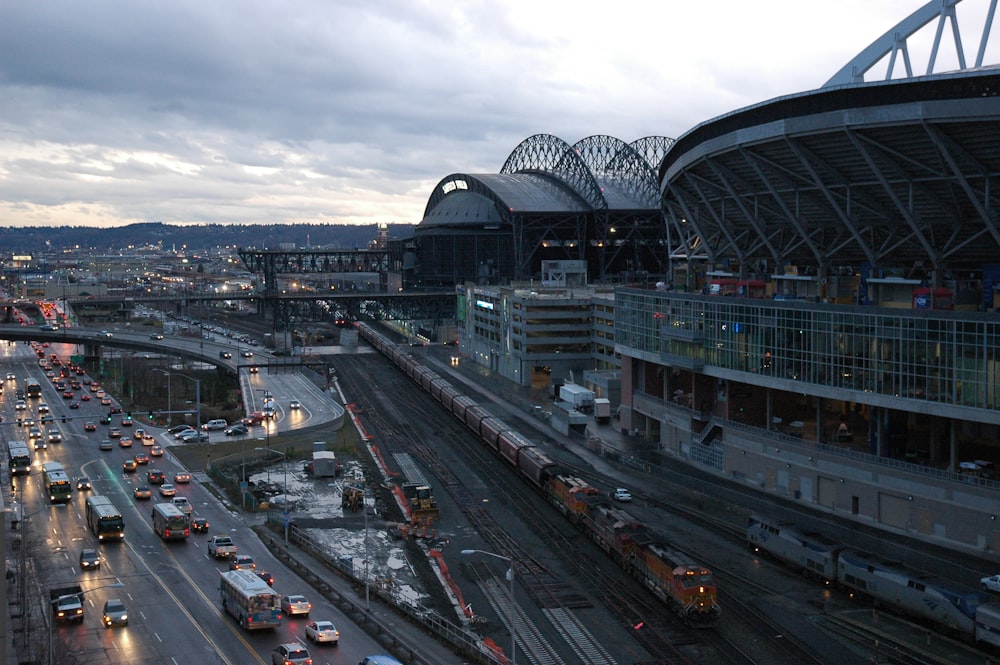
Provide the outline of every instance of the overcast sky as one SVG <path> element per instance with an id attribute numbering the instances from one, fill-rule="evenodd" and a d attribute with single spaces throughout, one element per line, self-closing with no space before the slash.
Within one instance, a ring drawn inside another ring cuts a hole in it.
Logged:
<path id="1" fill-rule="evenodd" d="M 451 172 L 497 173 L 517 143 L 537 133 L 551 133 L 571 144 L 601 133 L 629 142 L 652 134 L 676 138 L 702 121 L 757 102 L 817 88 L 871 42 L 924 4 L 924 0 L 757 0 L 675 1 L 508 0 L 451 2 L 413 0 L 172 0 L 168 2 L 88 0 L 11 0 L 0 4 L 0 221 L 7 226 L 115 226 L 146 221 L 173 223 L 418 223 L 434 186 Z M 984 13 L 987 0 L 966 0 L 958 7 L 966 52 L 974 53 L 983 19 L 969 29 L 964 16 Z"/>

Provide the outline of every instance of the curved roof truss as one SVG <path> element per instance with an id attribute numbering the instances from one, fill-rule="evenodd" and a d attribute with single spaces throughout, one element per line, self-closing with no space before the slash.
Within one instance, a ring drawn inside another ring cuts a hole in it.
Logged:
<path id="1" fill-rule="evenodd" d="M 521 172 L 539 172 L 562 180 L 575 191 L 595 210 L 603 210 L 608 207 L 600 187 L 593 174 L 576 149 L 557 137 L 546 134 L 538 134 L 522 141 L 508 157 L 500 172 L 505 175 Z"/>

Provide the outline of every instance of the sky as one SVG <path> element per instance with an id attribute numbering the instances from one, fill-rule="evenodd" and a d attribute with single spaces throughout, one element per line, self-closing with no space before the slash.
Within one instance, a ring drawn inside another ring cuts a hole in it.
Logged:
<path id="1" fill-rule="evenodd" d="M 400 0 L 175 0 L 163 3 L 121 0 L 16 0 L 0 3 L 0 225 L 117 227 L 139 222 L 178 224 L 328 224 L 419 223 L 435 185 L 452 173 L 498 173 L 516 145 L 535 134 L 551 134 L 571 144 L 593 135 L 609 135 L 627 142 L 654 135 L 673 138 L 718 115 L 784 95 L 816 89 L 869 44 L 924 4 L 923 0 L 785 0 L 649 1 L 469 0 L 459 3 Z M 966 53 L 974 53 L 983 19 L 988 0 L 966 0 L 957 7 Z"/>

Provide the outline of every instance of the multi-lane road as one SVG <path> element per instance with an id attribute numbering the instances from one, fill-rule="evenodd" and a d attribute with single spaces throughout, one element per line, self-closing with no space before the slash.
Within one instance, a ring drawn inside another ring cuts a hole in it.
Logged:
<path id="1" fill-rule="evenodd" d="M 7 382 L 0 403 L 5 440 L 27 439 L 27 430 L 16 425 L 17 416 L 37 418 L 38 401 L 48 402 L 64 441 L 34 452 L 32 472 L 15 480 L 9 515 L 25 515 L 7 550 L 8 566 L 23 583 L 7 586 L 15 601 L 21 588 L 28 617 L 11 625 L 20 658 L 52 663 L 270 663 L 272 649 L 281 642 L 304 642 L 305 618 L 286 619 L 277 631 L 244 632 L 222 610 L 218 595 L 218 576 L 229 564 L 208 557 L 204 534 L 192 534 L 186 541 L 166 543 L 152 531 L 151 504 L 161 499 L 155 486 L 150 502 L 133 498 L 134 485 L 144 483 L 147 468 L 164 470 L 169 482 L 180 468 L 169 452 L 174 443 L 165 432 L 148 428 L 167 452 L 131 474 L 122 470 L 123 459 L 150 448 L 135 442 L 132 447 L 101 451 L 97 444 L 107 437 L 107 426 L 99 424 L 97 432 L 84 431 L 85 421 L 96 421 L 110 409 L 95 398 L 72 410 L 44 373 L 31 346 L 22 343 L 0 345 L 0 380 L 10 371 L 18 380 Z M 272 572 L 279 593 L 304 593 L 313 603 L 312 619 L 330 619 L 341 629 L 342 641 L 338 648 L 309 646 L 314 663 L 353 663 L 384 649 L 266 551 L 240 515 L 231 514 L 197 479 L 177 486 L 179 494 L 188 497 L 197 514 L 211 522 L 210 534 L 232 534 L 242 553 L 252 554 L 261 569 Z M 53 460 L 62 462 L 71 476 L 88 475 L 94 484 L 91 493 L 109 496 L 125 517 L 125 542 L 99 545 L 84 523 L 85 492 L 77 492 L 67 505 L 51 505 L 42 486 L 41 463 Z M 279 429 L 303 427 L 329 418 L 330 399 L 300 374 L 243 374 L 242 381 L 251 408 L 262 403 L 264 389 L 274 394 Z M 84 590 L 86 616 L 81 624 L 53 625 L 49 617 L 48 589 L 78 583 Z M 100 621 L 104 600 L 113 597 L 123 598 L 129 612 L 129 626 L 105 630 Z M 28 409 L 15 413 L 16 389 L 27 375 L 42 379 L 42 400 L 28 400 Z M 79 551 L 87 546 L 100 549 L 102 566 L 82 572 L 79 565 Z M 44 352 L 68 359 L 74 345 L 51 344 Z M 132 431 L 120 424 L 120 414 L 113 423 L 128 437 Z M 299 400 L 301 409 L 288 409 L 291 398 Z"/>

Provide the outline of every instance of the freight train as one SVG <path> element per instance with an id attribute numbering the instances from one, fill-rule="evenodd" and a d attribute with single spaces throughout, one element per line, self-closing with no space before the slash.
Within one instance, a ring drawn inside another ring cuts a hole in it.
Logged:
<path id="1" fill-rule="evenodd" d="M 801 529 L 792 523 L 773 520 L 755 514 L 748 519 L 746 537 L 753 551 L 764 553 L 824 584 L 841 586 L 853 595 L 867 596 L 881 605 L 932 623 L 945 630 L 996 647 L 1000 647 L 1000 603 L 989 603 L 986 594 L 960 588 L 946 581 L 932 578 L 925 574 L 871 553 L 850 548 L 815 532 Z"/>
<path id="2" fill-rule="evenodd" d="M 357 323 L 360 336 L 386 356 L 400 369 L 478 437 L 480 441 L 531 484 L 569 520 L 581 530 L 627 572 L 636 578 L 689 625 L 696 627 L 711 627 L 717 623 L 721 615 L 714 578 L 711 570 L 691 559 L 626 511 L 613 505 L 602 493 L 584 480 L 570 474 L 523 435 L 468 396 L 460 393 L 451 383 L 411 356 L 405 346 L 401 347 L 367 323 Z"/>

